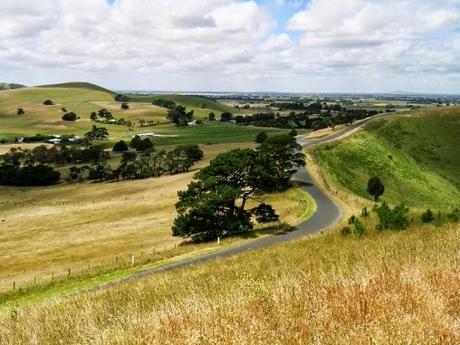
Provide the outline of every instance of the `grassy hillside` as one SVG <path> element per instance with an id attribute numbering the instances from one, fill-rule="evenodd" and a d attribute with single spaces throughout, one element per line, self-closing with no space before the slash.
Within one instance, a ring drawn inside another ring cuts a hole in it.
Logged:
<path id="1" fill-rule="evenodd" d="M 357 133 L 341 141 L 323 145 L 311 151 L 318 164 L 322 166 L 330 182 L 363 197 L 370 198 L 366 190 L 368 179 L 372 176 L 380 176 L 386 187 L 383 199 L 393 202 L 405 201 L 410 205 L 421 207 L 430 206 L 442 208 L 460 205 L 460 161 L 457 156 L 460 145 L 460 108 L 449 108 L 435 109 L 431 108 L 383 119 L 369 123 Z"/>
<path id="2" fill-rule="evenodd" d="M 0 139 L 14 140 L 14 138 L 38 134 L 73 134 L 82 135 L 89 130 L 94 123 L 89 118 L 89 114 L 102 108 L 106 108 L 111 111 L 115 118 L 130 120 L 137 126 L 131 132 L 127 126 L 105 125 L 109 131 L 110 135 L 108 141 L 112 143 L 120 139 L 129 140 L 135 133 L 149 131 L 164 135 L 176 135 L 179 137 L 171 138 L 165 137 L 156 139 L 157 145 L 166 145 L 186 143 L 220 143 L 253 141 L 259 130 L 255 128 L 246 128 L 233 125 L 216 123 L 201 126 L 185 128 L 178 128 L 168 122 L 166 118 L 167 109 L 154 106 L 150 103 L 136 102 L 130 104 L 130 109 L 126 110 L 120 109 L 120 103 L 114 101 L 112 93 L 100 87 L 85 83 L 69 83 L 54 86 L 38 87 L 4 91 L 0 93 Z M 213 101 L 198 97 L 176 95 L 168 97 L 179 103 L 194 109 L 197 118 L 205 117 L 211 111 L 218 113 L 227 110 L 225 106 Z M 62 107 L 79 115 L 81 119 L 74 122 L 62 121 Z M 152 120 L 156 125 L 152 127 L 138 127 L 139 119 Z M 51 106 L 46 106 L 42 104 L 45 99 L 50 99 L 55 103 Z M 21 108 L 25 111 L 25 115 L 17 115 L 17 108 Z M 274 129 L 266 132 L 273 133 L 279 132 Z M 203 102 L 208 108 L 201 108 Z"/>
<path id="3" fill-rule="evenodd" d="M 160 99 L 169 100 L 181 105 L 185 106 L 190 109 L 193 109 L 198 116 L 203 117 L 207 117 L 210 112 L 214 112 L 218 116 L 223 112 L 228 112 L 235 113 L 235 109 L 224 104 L 218 102 L 206 97 L 200 96 L 186 95 L 164 94 L 166 95 L 144 96 L 129 95 L 130 102 L 143 102 L 152 103 L 152 101 L 156 99 Z"/>
<path id="4" fill-rule="evenodd" d="M 96 91 L 100 91 L 108 93 L 112 95 L 115 95 L 116 93 L 110 90 L 94 84 L 85 82 L 66 82 L 68 83 L 50 84 L 37 86 L 37 87 L 44 88 L 62 88 L 79 89 L 83 89 Z"/>
<path id="5" fill-rule="evenodd" d="M 119 344 L 137 343 L 146 344 L 278 344 L 306 344 L 310 343 L 333 344 L 394 344 L 398 343 L 429 344 L 453 344 L 459 341 L 458 322 L 460 307 L 458 296 L 459 275 L 458 268 L 460 238 L 457 229 L 450 224 L 439 228 L 414 226 L 409 230 L 401 232 L 371 233 L 363 238 L 344 238 L 333 232 L 203 265 L 154 276 L 78 295 L 57 303 L 17 310 L 3 317 L 0 328 L 0 342 L 7 344 L 31 344 L 37 341 L 48 344 L 66 343 Z"/>

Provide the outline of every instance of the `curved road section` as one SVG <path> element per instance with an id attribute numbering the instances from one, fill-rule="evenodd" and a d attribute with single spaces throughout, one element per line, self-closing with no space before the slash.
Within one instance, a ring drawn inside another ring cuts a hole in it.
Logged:
<path id="1" fill-rule="evenodd" d="M 317 208 L 316 212 L 309 219 L 297 226 L 294 230 L 280 234 L 260 238 L 243 244 L 228 248 L 209 254 L 175 263 L 168 264 L 158 268 L 150 269 L 136 273 L 129 277 L 121 280 L 121 281 L 139 278 L 145 276 L 205 262 L 210 260 L 232 256 L 250 250 L 262 248 L 270 246 L 291 240 L 307 235 L 319 232 L 337 223 L 342 218 L 342 212 L 341 208 L 317 187 L 313 182 L 312 178 L 304 167 L 300 167 L 293 177 L 293 181 L 300 182 L 302 190 L 310 194 L 316 202 Z M 388 114 L 380 114 L 375 116 L 358 121 L 330 136 L 323 138 L 307 140 L 298 137 L 298 142 L 303 148 L 310 147 L 340 139 L 350 134 L 355 130 L 372 119 L 381 117 Z"/>

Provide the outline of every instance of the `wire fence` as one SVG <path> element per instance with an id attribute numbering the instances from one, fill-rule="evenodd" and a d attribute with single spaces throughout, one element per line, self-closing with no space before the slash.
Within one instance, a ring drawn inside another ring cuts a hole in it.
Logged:
<path id="1" fill-rule="evenodd" d="M 100 260 L 70 265 L 61 269 L 52 270 L 23 279 L 17 278 L 3 282 L 0 290 L 0 294 L 6 294 L 25 290 L 39 286 L 43 286 L 49 284 L 55 284 L 72 279 L 85 278 L 118 271 L 131 269 L 135 270 L 145 265 L 157 263 L 163 260 L 169 259 L 181 254 L 189 253 L 185 246 L 175 244 L 174 246 L 165 246 L 157 248 L 144 249 L 134 254 L 114 256 Z M 218 247 L 220 244 L 220 238 L 216 243 Z"/>

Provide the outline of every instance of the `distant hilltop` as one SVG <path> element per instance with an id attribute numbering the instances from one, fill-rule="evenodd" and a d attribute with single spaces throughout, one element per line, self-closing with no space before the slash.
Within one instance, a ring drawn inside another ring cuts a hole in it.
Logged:
<path id="1" fill-rule="evenodd" d="M 0 90 L 7 90 L 14 89 L 18 89 L 26 87 L 25 85 L 13 83 L 0 83 Z"/>

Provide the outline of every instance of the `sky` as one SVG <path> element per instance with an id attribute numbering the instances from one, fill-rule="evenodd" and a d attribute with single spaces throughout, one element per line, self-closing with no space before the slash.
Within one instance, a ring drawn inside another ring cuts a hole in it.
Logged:
<path id="1" fill-rule="evenodd" d="M 168 0 L 0 0 L 0 82 L 13 82 L 34 85 L 71 81 L 86 81 L 117 90 L 222 91 L 340 92 L 390 92 L 399 91 L 460 94 L 460 0 Z"/>

